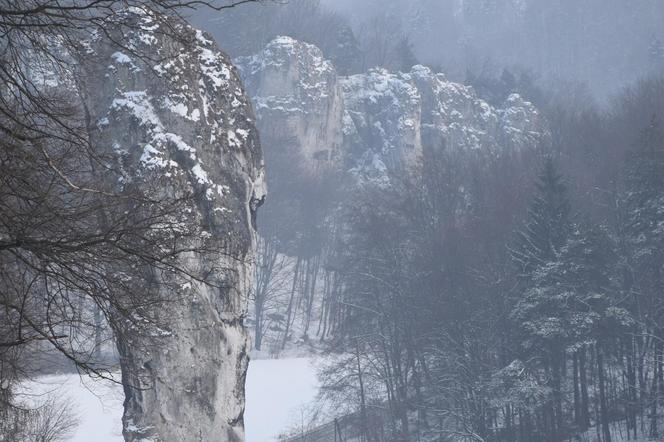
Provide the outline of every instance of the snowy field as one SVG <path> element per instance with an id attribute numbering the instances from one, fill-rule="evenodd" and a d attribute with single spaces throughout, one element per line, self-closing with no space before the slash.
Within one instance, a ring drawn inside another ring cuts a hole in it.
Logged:
<path id="1" fill-rule="evenodd" d="M 317 390 L 317 380 L 310 359 L 300 358 L 298 359 L 254 360 L 250 362 L 247 380 L 247 402 L 245 416 L 246 437 L 247 442 L 271 442 L 277 440 L 277 436 L 289 429 L 300 425 L 307 407 L 314 401 Z M 70 398 L 81 423 L 71 441 L 76 442 L 122 442 L 121 423 L 123 394 L 121 386 L 107 382 L 92 381 L 86 377 L 81 378 L 77 375 L 55 375 L 42 378 L 26 386 L 25 400 L 37 403 L 43 401 L 45 394 L 52 394 L 61 399 Z"/>

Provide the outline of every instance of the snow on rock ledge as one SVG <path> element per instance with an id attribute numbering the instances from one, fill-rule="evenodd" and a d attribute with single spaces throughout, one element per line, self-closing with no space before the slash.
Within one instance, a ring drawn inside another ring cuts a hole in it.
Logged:
<path id="1" fill-rule="evenodd" d="M 197 229 L 193 246 L 224 251 L 208 255 L 188 254 L 182 265 L 200 274 L 212 274 L 218 284 L 211 286 L 190 281 L 183 283 L 167 272 L 155 272 L 161 289 L 177 301 L 158 313 L 168 319 L 168 329 L 137 329 L 141 319 L 121 330 L 116 330 L 126 396 L 123 420 L 125 441 L 243 441 L 244 379 L 247 363 L 247 340 L 242 321 L 251 273 L 250 261 L 254 245 L 253 210 L 265 194 L 261 151 L 251 109 L 238 76 L 228 57 L 220 51 L 208 36 L 179 21 L 153 16 L 136 9 L 122 17 L 123 22 L 132 25 L 128 33 L 112 36 L 126 47 L 119 48 L 98 37 L 87 43 L 87 57 L 81 67 L 80 87 L 89 117 L 89 132 L 93 146 L 115 158 L 122 175 L 116 184 L 119 190 L 136 185 L 149 195 L 176 197 L 194 192 L 198 197 L 178 215 L 181 229 Z M 149 56 L 140 58 L 132 55 L 135 51 Z M 177 41 L 164 31 L 177 33 Z"/>

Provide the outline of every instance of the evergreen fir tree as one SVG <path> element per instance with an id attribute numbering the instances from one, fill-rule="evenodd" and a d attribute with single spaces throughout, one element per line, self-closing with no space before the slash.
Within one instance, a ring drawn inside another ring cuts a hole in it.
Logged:
<path id="1" fill-rule="evenodd" d="M 572 225 L 570 218 L 570 204 L 565 183 L 552 158 L 548 157 L 545 161 L 536 183 L 537 193 L 528 213 L 528 219 L 523 229 L 517 233 L 517 246 L 511 250 L 513 259 L 519 270 L 521 278 L 531 279 L 535 270 L 555 260 L 557 255 L 566 243 L 571 231 Z"/>
<path id="2" fill-rule="evenodd" d="M 570 217 L 570 204 L 565 183 L 552 158 L 547 157 L 536 181 L 536 194 L 528 212 L 528 218 L 523 229 L 517 235 L 517 245 L 512 251 L 512 258 L 518 269 L 520 282 L 516 302 L 510 316 L 516 327 L 521 346 L 523 360 L 531 361 L 529 369 L 542 371 L 541 394 L 548 398 L 543 411 L 546 416 L 541 432 L 549 435 L 551 441 L 560 440 L 563 425 L 562 388 L 563 353 L 567 339 L 569 318 L 564 309 L 574 295 L 559 283 L 563 250 L 573 232 Z"/>
<path id="3" fill-rule="evenodd" d="M 518 235 L 517 247 L 511 252 L 521 274 L 518 296 L 510 316 L 518 331 L 522 360 L 531 361 L 529 368 L 540 373 L 542 392 L 548 399 L 540 411 L 545 417 L 542 432 L 551 435 L 549 440 L 556 441 L 567 436 L 568 427 L 565 414 L 563 381 L 565 377 L 568 354 L 576 357 L 579 352 L 585 352 L 587 346 L 602 342 L 601 325 L 614 318 L 622 320 L 630 316 L 613 305 L 612 295 L 614 283 L 611 277 L 615 259 L 614 247 L 609 237 L 602 229 L 576 225 L 570 218 L 570 207 L 565 184 L 553 161 L 549 158 L 545 162 L 537 182 L 537 193 L 531 206 L 525 227 Z M 581 398 L 576 384 L 575 421 L 580 428 L 588 427 L 588 402 Z M 601 423 L 608 429 L 606 401 L 601 404 Z M 601 344 L 596 344 L 597 351 L 601 351 Z"/>

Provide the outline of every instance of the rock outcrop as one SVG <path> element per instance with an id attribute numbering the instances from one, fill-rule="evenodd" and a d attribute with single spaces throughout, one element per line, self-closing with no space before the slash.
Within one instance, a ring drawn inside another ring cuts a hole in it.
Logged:
<path id="1" fill-rule="evenodd" d="M 298 145 L 302 163 L 310 164 L 319 152 L 329 151 L 339 161 L 328 164 L 331 168 L 340 165 L 365 177 L 384 178 L 391 171 L 417 163 L 425 150 L 438 148 L 476 150 L 497 154 L 506 150 L 522 149 L 534 145 L 547 138 L 546 126 L 534 106 L 517 95 L 510 96 L 501 108 L 495 108 L 477 96 L 472 87 L 448 81 L 443 75 L 423 66 L 414 66 L 409 73 L 389 72 L 383 69 L 374 69 L 366 73 L 347 77 L 339 76 L 317 47 L 282 36 L 269 44 L 260 54 L 235 60 L 256 106 L 260 132 L 269 141 L 278 129 L 292 134 L 293 142 Z"/>
<path id="2" fill-rule="evenodd" d="M 244 379 L 248 360 L 246 335 L 243 324 L 251 275 L 251 261 L 254 244 L 254 210 L 264 196 L 262 156 L 252 111 L 233 65 L 207 35 L 179 21 L 155 17 L 137 10 L 122 18 L 124 34 L 113 36 L 123 43 L 122 49 L 100 36 L 89 41 L 78 81 L 88 117 L 91 146 L 115 160 L 122 174 L 114 185 L 121 191 L 134 185 L 148 195 L 177 198 L 185 194 L 199 195 L 174 213 L 171 229 L 189 229 L 193 231 L 191 249 L 211 250 L 207 253 L 183 252 L 181 265 L 194 276 L 186 279 L 158 266 L 147 274 L 171 302 L 151 313 L 162 319 L 157 326 L 138 316 L 116 331 L 126 396 L 123 420 L 125 441 L 243 441 Z"/>

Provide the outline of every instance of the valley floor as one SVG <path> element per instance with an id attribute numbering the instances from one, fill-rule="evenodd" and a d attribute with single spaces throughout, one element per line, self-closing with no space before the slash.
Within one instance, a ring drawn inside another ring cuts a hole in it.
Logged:
<path id="1" fill-rule="evenodd" d="M 302 358 L 289 359 L 259 359 L 250 361 L 246 387 L 247 401 L 245 414 L 246 442 L 276 442 L 278 435 L 299 427 L 306 418 L 309 406 L 314 402 L 317 391 L 317 382 L 315 370 L 310 359 Z M 121 386 L 107 381 L 94 381 L 85 376 L 81 377 L 75 374 L 45 376 L 28 384 L 24 392 L 25 402 L 40 403 L 50 394 L 60 399 L 69 398 L 79 419 L 79 426 L 70 441 L 74 442 L 88 442 L 94 438 L 95 442 L 122 442 L 121 423 L 123 394 Z"/>

